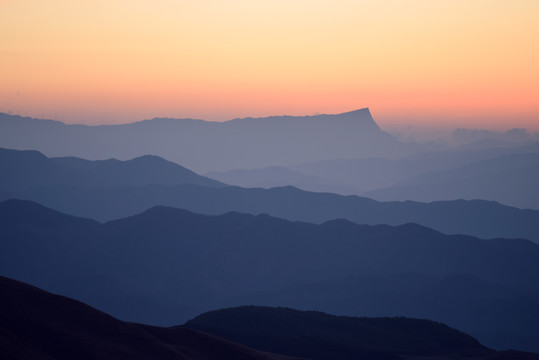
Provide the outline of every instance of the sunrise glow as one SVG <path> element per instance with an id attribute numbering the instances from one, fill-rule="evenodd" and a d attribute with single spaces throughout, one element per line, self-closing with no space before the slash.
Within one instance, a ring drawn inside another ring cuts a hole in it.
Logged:
<path id="1" fill-rule="evenodd" d="M 205 0 L 75 1 L 7 0 L 0 3 L 0 112 L 56 119 L 72 123 L 101 124 L 130 122 L 155 117 L 190 117 L 221 121 L 237 117 L 289 114 L 337 113 L 368 106 L 381 126 L 402 123 L 500 128 L 523 127 L 539 130 L 539 1 L 448 0 L 380 1 L 334 0 Z"/>

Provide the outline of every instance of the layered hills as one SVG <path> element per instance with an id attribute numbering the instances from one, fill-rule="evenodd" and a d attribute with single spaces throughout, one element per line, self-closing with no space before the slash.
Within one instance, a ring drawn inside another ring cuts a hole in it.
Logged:
<path id="1" fill-rule="evenodd" d="M 35 187 L 62 186 L 87 188 L 129 186 L 193 184 L 210 187 L 226 186 L 219 182 L 197 174 L 186 168 L 158 157 L 148 155 L 125 161 L 114 159 L 91 161 L 74 157 L 49 158 L 37 151 L 22 151 L 0 148 L 0 165 L 4 175 L 0 179 L 0 189 L 5 192 L 21 190 Z"/>
<path id="2" fill-rule="evenodd" d="M 0 145 L 20 150 L 0 149 L 0 217 L 0 273 L 85 302 L 124 320 L 153 324 L 115 323 L 116 319 L 95 315 L 96 321 L 81 328 L 62 313 L 45 318 L 46 306 L 65 303 L 35 294 L 36 304 L 12 294 L 10 312 L 2 323 L 17 326 L 0 332 L 3 342 L 20 357 L 72 358 L 73 352 L 87 347 L 90 358 L 100 346 L 125 359 L 140 345 L 149 350 L 133 358 L 203 358 L 216 356 L 206 351 L 223 345 L 230 358 L 276 358 L 220 340 L 195 334 L 182 327 L 163 329 L 154 325 L 176 325 L 207 311 L 229 307 L 237 308 L 207 313 L 189 322 L 261 350 L 317 359 L 360 357 L 387 359 L 440 358 L 526 358 L 525 354 L 493 352 L 465 334 L 431 321 L 443 322 L 470 334 L 490 348 L 539 351 L 539 245 L 539 211 L 518 208 L 536 208 L 538 143 L 508 144 L 484 142 L 444 151 L 429 151 L 441 145 L 402 143 L 378 128 L 367 108 L 343 114 L 239 119 L 218 123 L 189 119 L 158 119 L 114 126 L 83 126 L 0 114 Z M 37 340 L 41 331 L 61 352 L 53 354 Z M 117 329 L 118 338 L 104 340 L 102 326 Z M 296 309 L 326 311 L 339 317 L 268 306 L 284 306 Z M 337 195 L 328 192 L 368 194 L 377 199 Z M 178 163 L 219 178 L 222 182 L 200 175 Z M 73 318 L 84 325 L 92 310 Z M 36 309 L 27 311 L 12 305 L 18 302 Z M 265 187 L 269 189 L 230 186 L 225 183 Z M 64 307 L 75 314 L 81 310 L 68 304 Z M 199 349 L 184 346 L 186 338 Z M 142 344 L 129 344 L 139 336 Z M 371 340 L 358 341 L 360 333 Z M 239 307 L 248 304 L 266 307 Z"/>
<path id="3" fill-rule="evenodd" d="M 219 216 L 200 215 L 174 208 L 157 207 L 135 216 L 103 224 L 59 213 L 31 202 L 12 200 L 0 203 L 0 273 L 88 303 L 124 320 L 169 325 L 180 323 L 202 312 L 218 308 L 248 304 L 289 306 L 301 309 L 315 309 L 343 315 L 368 316 L 410 316 L 442 321 L 476 336 L 485 345 L 499 349 L 509 348 L 536 351 L 539 318 L 536 310 L 539 306 L 539 246 L 527 240 L 503 239 L 484 240 L 462 235 L 450 236 L 413 224 L 395 227 L 358 225 L 345 220 L 331 221 L 320 225 L 288 221 L 268 216 L 231 213 Z"/>
<path id="4" fill-rule="evenodd" d="M 501 352 L 494 352 L 483 346 L 472 337 L 443 324 L 430 321 L 400 317 L 388 318 L 364 318 L 337 316 L 311 311 L 299 311 L 294 309 L 247 306 L 214 311 L 203 314 L 186 323 L 187 327 L 202 330 L 258 349 L 321 360 L 368 359 L 423 359 L 427 358 L 452 359 L 535 359 L 539 355 L 511 351 Z"/>
<path id="5" fill-rule="evenodd" d="M 370 191 L 365 193 L 366 196 L 383 201 L 392 200 L 436 201 L 451 199 L 483 199 L 494 200 L 507 205 L 523 208 L 539 209 L 539 194 L 536 190 L 539 183 L 539 154 L 529 153 L 525 154 L 513 154 L 486 160 L 443 171 L 426 173 L 388 187 Z"/>
<path id="6" fill-rule="evenodd" d="M 231 211 L 255 214 L 264 213 L 287 219 L 320 223 L 341 217 L 362 224 L 379 224 L 400 225 L 411 222 L 420 224 L 448 234 L 467 234 L 484 238 L 504 237 L 509 238 L 526 238 L 539 242 L 539 211 L 522 210 L 487 201 L 443 201 L 430 203 L 410 202 L 379 202 L 362 197 L 309 192 L 290 187 L 267 189 L 250 189 L 228 186 L 196 174 L 185 168 L 157 157 L 148 156 L 127 161 L 110 160 L 102 161 L 91 161 L 75 158 L 48 158 L 35 151 L 20 151 L 1 149 L 0 154 L 0 165 L 4 172 L 1 180 L 0 200 L 15 198 L 31 200 L 66 213 L 103 221 L 134 215 L 157 205 L 177 207 L 204 214 L 221 214 Z"/>
<path id="7" fill-rule="evenodd" d="M 360 318 L 338 317 L 316 312 L 302 312 L 290 309 L 278 308 L 244 307 L 211 312 L 201 315 L 190 321 L 184 326 L 165 328 L 121 321 L 75 300 L 49 293 L 24 283 L 0 276 L 0 298 L 2 302 L 0 309 L 0 355 L 4 360 L 25 359 L 31 360 L 70 359 L 152 359 L 211 360 L 219 359 L 256 360 L 286 360 L 299 359 L 296 355 L 286 356 L 286 354 L 301 354 L 301 358 L 319 360 L 370 358 L 378 360 L 423 359 L 427 356 L 459 360 L 463 359 L 538 359 L 539 355 L 514 351 L 497 352 L 483 346 L 473 338 L 443 324 L 424 320 L 401 318 Z M 224 338 L 238 338 L 236 343 L 207 333 L 222 333 Z M 252 343 L 251 349 L 238 343 Z M 204 328 L 204 333 L 192 328 Z"/>
<path id="8" fill-rule="evenodd" d="M 254 169 L 237 169 L 224 172 L 209 172 L 208 176 L 231 185 L 268 188 L 291 185 L 307 191 L 330 192 L 345 195 L 360 195 L 383 201 L 401 201 L 410 200 L 427 202 L 462 199 L 479 199 L 495 201 L 503 204 L 520 208 L 539 209 L 539 200 L 536 195 L 539 181 L 539 143 L 533 143 L 507 148 L 493 148 L 474 150 L 457 149 L 453 150 L 427 152 L 397 159 L 374 158 L 360 159 L 333 159 L 285 166 Z"/>

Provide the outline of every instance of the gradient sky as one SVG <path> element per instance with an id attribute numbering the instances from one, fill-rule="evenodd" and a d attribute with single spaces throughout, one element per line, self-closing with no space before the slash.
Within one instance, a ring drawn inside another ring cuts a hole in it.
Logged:
<path id="1" fill-rule="evenodd" d="M 394 125 L 459 126 L 504 129 L 521 126 L 539 131 L 539 0 L 375 0 L 95 0 L 89 1 L 1 0 L 0 8 L 0 111 L 85 124 L 122 123 L 156 117 L 190 117 L 221 121 L 236 117 L 292 114 L 337 113 L 368 106 L 381 127 Z"/>

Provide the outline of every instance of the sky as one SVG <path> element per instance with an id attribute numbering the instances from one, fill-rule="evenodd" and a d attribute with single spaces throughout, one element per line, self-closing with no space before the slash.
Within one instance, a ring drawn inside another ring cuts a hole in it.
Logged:
<path id="1" fill-rule="evenodd" d="M 102 124 L 123 123 L 158 117 L 195 118 L 222 121 L 238 117 L 280 115 L 312 115 L 318 113 L 339 113 L 369 106 L 376 121 L 383 127 L 476 127 L 502 130 L 517 127 L 539 130 L 539 0 L 370 0 L 91 0 L 0 0 L 0 112 L 60 120 L 69 123 Z"/>

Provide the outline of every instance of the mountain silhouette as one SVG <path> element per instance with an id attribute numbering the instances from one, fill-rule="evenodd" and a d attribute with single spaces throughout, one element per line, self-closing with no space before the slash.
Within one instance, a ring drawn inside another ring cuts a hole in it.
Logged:
<path id="1" fill-rule="evenodd" d="M 18 359 L 157 359 L 208 360 L 212 359 L 265 360 L 287 360 L 298 359 L 296 353 L 314 360 L 349 359 L 365 358 L 372 359 L 422 359 L 430 355 L 458 360 L 463 359 L 538 359 L 539 355 L 514 351 L 496 352 L 481 345 L 473 338 L 443 324 L 424 320 L 401 318 L 362 318 L 338 317 L 316 312 L 304 312 L 283 308 L 243 307 L 210 312 L 200 315 L 183 326 L 164 328 L 121 321 L 75 300 L 52 294 L 24 283 L 0 276 L 0 285 L 2 305 L 0 309 L 0 356 L 5 360 Z M 226 339 L 236 338 L 243 344 L 252 343 L 251 349 L 208 333 L 222 333 Z M 252 348 L 264 349 L 262 353 Z M 205 329 L 201 333 L 197 328 Z"/>
<path id="2" fill-rule="evenodd" d="M 15 198 L 36 201 L 49 207 L 71 214 L 103 221 L 134 215 L 154 206 L 163 205 L 182 208 L 200 213 L 217 214 L 233 211 L 256 214 L 264 213 L 288 219 L 319 223 L 338 218 L 344 218 L 358 223 L 399 225 L 410 222 L 418 223 L 449 234 L 467 234 L 484 238 L 502 237 L 511 238 L 524 238 L 539 241 L 539 211 L 524 211 L 487 201 L 443 201 L 430 203 L 408 202 L 378 202 L 367 198 L 301 191 L 292 187 L 265 189 L 248 189 L 228 186 L 219 182 L 199 175 L 181 166 L 154 156 L 145 156 L 127 161 L 114 160 L 90 161 L 78 158 L 48 158 L 36 151 L 24 151 L 0 149 L 0 164 L 5 171 L 0 179 L 0 200 Z"/>
<path id="3" fill-rule="evenodd" d="M 0 274 L 85 302 L 124 320 L 163 325 L 177 324 L 203 312 L 219 308 L 249 304 L 280 306 L 322 310 L 349 315 L 397 315 L 426 317 L 438 321 L 442 320 L 477 337 L 488 346 L 498 349 L 509 348 L 537 351 L 539 328 L 539 246 L 527 240 L 505 239 L 484 240 L 462 235 L 449 236 L 418 225 L 409 224 L 396 227 L 359 225 L 345 220 L 335 220 L 319 225 L 301 222 L 292 222 L 270 216 L 233 213 L 217 216 L 195 214 L 181 209 L 155 207 L 141 214 L 103 224 L 62 214 L 29 201 L 11 200 L 0 203 Z"/>
<path id="4" fill-rule="evenodd" d="M 452 132 L 450 141 L 454 145 L 458 145 L 459 147 L 476 148 L 487 146 L 492 147 L 492 144 L 498 144 L 505 147 L 516 146 L 520 143 L 531 142 L 539 140 L 539 135 L 522 128 L 513 128 L 504 132 L 500 132 L 484 129 L 476 129 L 458 128 Z"/>
<path id="5" fill-rule="evenodd" d="M 56 186 L 93 187 L 135 186 L 154 185 L 164 185 L 195 184 L 203 186 L 226 186 L 217 181 L 201 176 L 179 165 L 165 160 L 159 157 L 147 155 L 126 161 L 120 161 L 115 159 L 92 161 L 74 157 L 54 158 L 48 158 L 38 151 L 20 151 L 0 148 L 0 166 L 3 170 L 3 175 L 0 179 L 0 190 L 7 191 L 19 190 L 31 187 Z"/>
<path id="6" fill-rule="evenodd" d="M 486 149 L 466 150 L 460 148 L 441 151 L 426 151 L 408 156 L 394 159 L 378 158 L 355 159 L 349 158 L 324 160 L 308 163 L 287 165 L 287 168 L 306 177 L 313 176 L 326 185 L 327 191 L 346 195 L 357 194 L 361 195 L 373 190 L 394 186 L 429 173 L 449 171 L 457 172 L 455 169 L 478 166 L 483 162 L 512 155 L 517 156 L 527 154 L 539 154 L 539 143 L 535 142 L 508 148 L 491 147 Z M 227 184 L 251 187 L 257 181 L 257 173 L 270 169 L 244 169 L 240 174 L 238 169 L 226 172 Z M 304 186 L 304 182 L 289 176 L 287 185 L 292 185 L 307 190 L 312 190 Z M 489 181 L 494 186 L 503 187 L 502 181 L 493 176 Z M 520 167 L 525 167 L 525 162 L 521 161 Z M 444 200 L 451 200 L 457 198 L 444 198 Z M 488 197 L 484 200 L 493 200 Z M 217 174 L 216 178 L 222 175 Z M 478 196 L 473 198 L 482 198 Z"/>
<path id="7" fill-rule="evenodd" d="M 221 359 L 266 360 L 286 360 L 291 358 L 259 352 L 208 334 L 182 327 L 170 328 L 160 328 L 121 321 L 77 301 L 61 296 L 51 294 L 26 284 L 0 276 L 0 298 L 2 302 L 0 309 L 0 357 L 5 360 L 24 359 L 32 360 L 69 359 L 108 359 L 112 360 L 125 359 L 137 360 L 152 359 L 204 360 Z"/>
<path id="8" fill-rule="evenodd" d="M 539 141 L 508 148 L 492 147 L 474 150 L 465 150 L 460 148 L 441 151 L 426 151 L 408 156 L 393 159 L 377 158 L 354 159 L 350 158 L 324 160 L 308 163 L 287 165 L 287 168 L 304 176 L 314 176 L 326 185 L 327 191 L 346 195 L 357 194 L 361 195 L 373 190 L 397 185 L 428 173 L 449 171 L 477 163 L 510 155 L 527 154 L 539 154 Z M 240 176 L 234 176 L 238 171 L 228 171 L 227 184 L 251 187 L 251 178 L 257 179 L 256 174 L 264 169 L 245 169 Z M 312 190 L 304 186 L 304 183 L 289 176 L 287 185 L 292 185 L 307 190 Z M 494 186 L 503 186 L 498 179 L 492 177 L 489 182 Z M 445 198 L 445 200 L 452 200 L 457 198 Z"/>
<path id="9" fill-rule="evenodd" d="M 335 316 L 313 311 L 300 311 L 287 308 L 278 308 L 246 306 L 215 311 L 203 314 L 187 322 L 185 326 L 213 334 L 261 350 L 322 360 L 353 359 L 367 358 L 372 359 L 420 358 L 424 357 L 457 359 L 461 358 L 474 359 L 503 357 L 510 353 L 495 353 L 483 346 L 474 338 L 440 323 L 424 320 L 405 318 L 364 318 Z M 539 356 L 534 354 L 513 353 L 514 359 L 533 359 Z"/>
<path id="10" fill-rule="evenodd" d="M 396 156 L 415 151 L 419 146 L 400 142 L 379 128 L 367 108 L 354 111 L 333 115 L 295 116 L 276 116 L 264 118 L 254 118 L 236 119 L 222 123 L 190 119 L 155 119 L 121 125 L 105 125 L 99 126 L 67 125 L 57 121 L 43 120 L 0 114 L 0 146 L 15 149 L 36 149 L 50 156 L 75 156 L 95 160 L 113 157 L 124 160 L 152 153 L 200 172 L 221 171 L 238 168 L 261 167 L 345 157 Z"/>
<path id="11" fill-rule="evenodd" d="M 329 192 L 341 194 L 355 194 L 359 193 L 358 189 L 351 185 L 346 185 L 337 183 L 312 175 L 306 175 L 300 172 L 281 166 L 275 166 L 258 169 L 243 169 L 231 170 L 223 172 L 210 172 L 204 175 L 231 185 L 233 185 L 250 188 L 269 188 L 287 186 L 291 185 L 306 191 L 321 192 Z"/>
<path id="12" fill-rule="evenodd" d="M 445 171 L 427 173 L 389 187 L 366 192 L 365 195 L 375 199 L 384 201 L 397 200 L 433 201 L 456 199 L 483 199 L 497 201 L 504 204 L 521 208 L 539 209 L 539 194 L 536 190 L 539 183 L 539 154 L 513 154 L 470 164 Z"/>
<path id="13" fill-rule="evenodd" d="M 362 224 L 375 225 L 379 224 L 400 225 L 411 222 L 420 224 L 448 234 L 466 234 L 484 238 L 525 238 L 539 242 L 539 210 L 523 210 L 502 205 L 496 202 L 479 200 L 460 200 L 425 203 L 408 201 L 402 202 L 380 202 L 364 197 L 308 192 L 290 186 L 268 189 L 250 189 L 231 186 L 223 187 L 210 187 L 187 184 L 172 186 L 157 185 L 135 186 L 103 187 L 98 188 L 66 186 L 62 185 L 28 187 L 20 190 L 0 191 L 0 201 L 15 198 L 35 201 L 54 209 L 78 216 L 104 221 L 134 215 L 155 206 L 161 205 L 182 208 L 199 213 L 216 215 L 232 211 L 255 214 L 268 214 L 290 220 L 320 223 L 338 218 L 342 218 Z"/>

